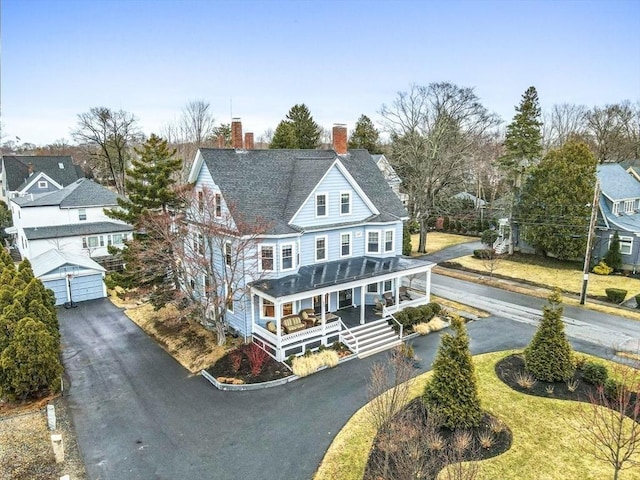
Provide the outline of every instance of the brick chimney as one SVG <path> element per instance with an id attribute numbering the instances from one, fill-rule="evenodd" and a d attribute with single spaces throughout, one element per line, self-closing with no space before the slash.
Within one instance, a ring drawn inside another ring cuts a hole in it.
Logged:
<path id="1" fill-rule="evenodd" d="M 233 118 L 231 127 L 232 145 L 233 149 L 242 149 L 243 145 L 242 126 L 240 118 Z"/>
<path id="2" fill-rule="evenodd" d="M 333 147 L 338 155 L 343 155 L 347 153 L 347 128 L 345 124 L 334 124 L 332 133 L 333 139 Z"/>
<path id="3" fill-rule="evenodd" d="M 254 134 L 251 132 L 246 132 L 244 136 L 244 146 L 246 150 L 253 150 L 254 148 Z"/>

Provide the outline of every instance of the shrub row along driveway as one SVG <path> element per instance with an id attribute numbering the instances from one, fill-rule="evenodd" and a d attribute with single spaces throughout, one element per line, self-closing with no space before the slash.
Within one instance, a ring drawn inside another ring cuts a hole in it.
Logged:
<path id="1" fill-rule="evenodd" d="M 80 304 L 78 308 L 59 311 L 66 371 L 70 381 L 65 388 L 73 416 L 80 446 L 90 478 L 96 480 L 171 478 L 212 479 L 276 478 L 286 480 L 310 479 L 334 436 L 355 411 L 366 402 L 368 377 L 371 364 L 384 358 L 382 354 L 363 360 L 352 361 L 281 387 L 248 392 L 223 392 L 216 390 L 200 376 L 191 376 L 107 299 Z M 532 325 L 494 317 L 468 324 L 472 353 L 477 353 L 521 347 L 527 344 L 534 330 Z M 423 360 L 417 374 L 429 369 L 440 337 L 432 334 L 414 341 L 416 354 Z M 610 357 L 611 351 L 587 344 L 574 344 L 577 348 Z"/>

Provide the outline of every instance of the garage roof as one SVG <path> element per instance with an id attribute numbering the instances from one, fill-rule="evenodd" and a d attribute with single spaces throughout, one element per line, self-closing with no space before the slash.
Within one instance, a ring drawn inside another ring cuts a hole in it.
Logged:
<path id="1" fill-rule="evenodd" d="M 31 261 L 32 267 L 35 277 L 40 277 L 53 272 L 58 269 L 64 266 L 73 266 L 103 272 L 107 271 L 103 267 L 87 256 L 53 249 L 34 257 Z"/>

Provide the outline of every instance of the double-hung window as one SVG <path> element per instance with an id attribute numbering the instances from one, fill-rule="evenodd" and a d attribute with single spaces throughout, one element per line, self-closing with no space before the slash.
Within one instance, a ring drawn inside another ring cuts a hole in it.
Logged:
<path id="1" fill-rule="evenodd" d="M 274 318 L 275 316 L 275 308 L 274 303 L 268 300 L 264 299 L 262 299 L 262 316 L 265 318 Z"/>
<path id="2" fill-rule="evenodd" d="M 316 237 L 315 242 L 315 261 L 323 261 L 327 260 L 327 236 L 319 236 L 321 237 Z"/>
<path id="3" fill-rule="evenodd" d="M 225 287 L 225 304 L 227 312 L 232 313 L 233 313 L 234 309 L 234 302 L 233 297 L 234 291 L 233 284 L 226 284 Z"/>
<path id="4" fill-rule="evenodd" d="M 78 212 L 78 217 L 79 221 L 85 221 L 87 218 L 86 209 L 79 209 Z"/>
<path id="5" fill-rule="evenodd" d="M 198 208 L 198 209 L 201 214 L 204 210 L 204 193 L 203 191 L 199 191 L 197 192 Z"/>
<path id="6" fill-rule="evenodd" d="M 221 195 L 217 192 L 214 196 L 215 210 L 215 216 L 219 218 L 222 217 L 222 206 Z"/>
<path id="7" fill-rule="evenodd" d="M 281 247 L 281 266 L 282 270 L 286 270 L 293 269 L 294 265 L 293 264 L 293 244 L 288 244 Z"/>
<path id="8" fill-rule="evenodd" d="M 340 198 L 340 214 L 343 215 L 347 215 L 351 213 L 351 196 L 350 192 L 342 192 Z"/>
<path id="9" fill-rule="evenodd" d="M 367 253 L 379 253 L 380 251 L 379 246 L 380 238 L 380 233 L 377 231 L 368 231 L 367 234 Z"/>
<path id="10" fill-rule="evenodd" d="M 260 253 L 261 271 L 270 271 L 274 270 L 274 246 L 269 246 L 264 245 L 260 247 Z"/>
<path id="11" fill-rule="evenodd" d="M 631 255 L 633 246 L 633 238 L 631 237 L 621 236 L 620 238 L 619 236 L 620 246 L 620 253 L 623 255 Z"/>
<path id="12" fill-rule="evenodd" d="M 341 257 L 346 257 L 351 255 L 351 233 L 342 233 L 340 237 L 341 239 L 341 251 L 340 253 Z"/>
<path id="13" fill-rule="evenodd" d="M 231 266 L 232 262 L 232 247 L 231 242 L 227 241 L 224 246 L 224 251 L 225 263 L 227 266 Z"/>
<path id="14" fill-rule="evenodd" d="M 378 283 L 367 284 L 367 293 L 378 293 Z"/>
<path id="15" fill-rule="evenodd" d="M 324 217 L 328 216 L 327 199 L 327 194 L 322 193 L 316 195 L 316 217 Z"/>
<path id="16" fill-rule="evenodd" d="M 394 250 L 394 246 L 393 235 L 394 231 L 392 230 L 387 230 L 385 231 L 384 244 L 384 251 L 387 252 L 391 252 Z"/>
<path id="17" fill-rule="evenodd" d="M 631 213 L 633 213 L 634 210 L 635 202 L 634 200 L 625 200 L 624 205 L 624 212 L 628 214 Z"/>
<path id="18" fill-rule="evenodd" d="M 612 207 L 612 212 L 614 215 L 618 215 L 619 213 L 619 202 L 613 202 Z"/>

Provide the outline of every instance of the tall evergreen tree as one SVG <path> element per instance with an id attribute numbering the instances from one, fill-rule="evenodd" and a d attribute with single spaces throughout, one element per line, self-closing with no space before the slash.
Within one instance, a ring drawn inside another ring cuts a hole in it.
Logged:
<path id="1" fill-rule="evenodd" d="M 522 193 L 515 211 L 515 218 L 520 226 L 521 238 L 545 255 L 550 252 L 562 259 L 581 258 L 586 250 L 587 233 L 591 210 L 590 204 L 596 179 L 596 161 L 589 149 L 584 143 L 569 141 L 561 148 L 548 152 L 538 166 L 533 167 L 522 189 Z"/>
<path id="2" fill-rule="evenodd" d="M 542 155 L 541 111 L 537 91 L 532 85 L 524 93 L 512 122 L 507 126 L 504 143 L 505 155 L 499 159 L 502 166 L 511 176 L 517 176 L 528 166 L 540 159 Z"/>
<path id="3" fill-rule="evenodd" d="M 622 259 L 620 247 L 620 242 L 619 235 L 617 231 L 615 231 L 608 250 L 604 258 L 604 261 L 607 265 L 615 270 L 620 270 L 622 267 Z"/>
<path id="4" fill-rule="evenodd" d="M 317 149 L 320 145 L 321 127 L 314 121 L 308 108 L 305 104 L 296 104 L 291 108 L 283 121 L 277 127 L 269 148 L 276 149 L 286 148 L 295 149 Z"/>
<path id="5" fill-rule="evenodd" d="M 128 193 L 128 198 L 118 198 L 119 209 L 106 210 L 105 213 L 110 216 L 136 226 L 144 212 L 165 211 L 178 205 L 178 197 L 173 187 L 176 183 L 175 175 L 181 168 L 182 160 L 175 157 L 176 150 L 169 148 L 167 142 L 153 133 L 142 147 L 134 149 L 140 158 L 132 159 L 132 167 L 127 172 L 126 189 Z"/>
<path id="6" fill-rule="evenodd" d="M 454 331 L 455 335 L 445 334 L 441 337 L 441 342 L 433 366 L 433 375 L 427 384 L 424 391 L 423 400 L 428 411 L 437 413 L 443 416 L 445 425 L 449 428 L 468 428 L 478 426 L 482 417 L 475 370 L 472 357 L 469 348 L 469 340 L 463 320 L 459 317 L 454 315 L 451 320 L 451 326 Z"/>
<path id="7" fill-rule="evenodd" d="M 352 132 L 348 142 L 348 149 L 362 148 L 367 150 L 372 154 L 377 154 L 381 153 L 381 150 L 379 142 L 379 132 L 375 127 L 370 118 L 363 114 L 360 117 L 356 123 L 355 129 Z"/>
<path id="8" fill-rule="evenodd" d="M 531 342 L 524 352 L 525 364 L 526 369 L 538 380 L 549 382 L 562 381 L 571 377 L 575 370 L 575 366 L 571 347 L 566 337 L 562 320 L 562 299 L 560 293 L 557 289 L 548 298 L 548 305 L 543 307 L 543 316 L 539 326 Z"/>

